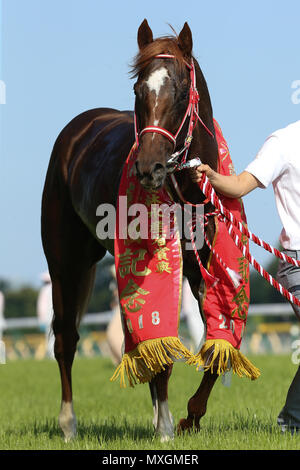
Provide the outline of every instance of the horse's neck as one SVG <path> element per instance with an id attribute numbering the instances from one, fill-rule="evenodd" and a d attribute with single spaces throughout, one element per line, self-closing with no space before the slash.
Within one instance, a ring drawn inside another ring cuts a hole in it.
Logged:
<path id="1" fill-rule="evenodd" d="M 215 136 L 213 113 L 209 92 L 205 79 L 197 62 L 195 63 L 196 71 L 196 81 L 200 97 L 199 106 L 199 115 L 206 127 L 213 133 L 214 137 L 212 137 L 199 120 L 194 131 L 193 138 L 188 159 L 192 158 L 199 157 L 203 163 L 207 164 L 215 170 L 218 168 L 218 148 Z"/>
<path id="2" fill-rule="evenodd" d="M 218 167 L 218 147 L 217 142 L 215 136 L 214 126 L 212 116 L 206 113 L 202 113 L 202 116 L 200 110 L 200 116 L 203 121 L 208 128 L 208 129 L 212 131 L 214 136 L 212 137 L 202 125 L 199 121 L 194 132 L 193 141 L 190 150 L 189 154 L 188 159 L 196 158 L 196 157 L 200 158 L 201 162 L 207 164 L 216 171 Z"/>
<path id="3" fill-rule="evenodd" d="M 189 160 L 197 157 L 200 158 L 201 162 L 207 164 L 217 172 L 218 166 L 218 147 L 215 135 L 212 109 L 209 96 L 208 91 L 204 90 L 199 107 L 199 114 L 204 123 L 213 134 L 213 138 L 199 121 L 194 129 L 192 142 L 188 154 L 187 159 Z M 186 200 L 194 204 L 202 202 L 205 198 L 198 185 L 192 182 L 188 172 L 185 170 L 178 173 L 176 176 L 181 192 Z"/>

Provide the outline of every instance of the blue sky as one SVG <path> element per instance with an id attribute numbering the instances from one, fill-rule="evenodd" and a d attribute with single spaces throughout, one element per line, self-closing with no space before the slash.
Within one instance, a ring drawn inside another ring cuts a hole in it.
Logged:
<path id="1" fill-rule="evenodd" d="M 299 47 L 300 0 L 243 0 L 185 1 L 172 0 L 144 2 L 134 0 L 110 2 L 99 0 L 1 0 L 1 38 L 0 79 L 6 83 L 6 104 L 0 104 L 0 215 L 0 276 L 19 282 L 39 283 L 39 274 L 47 268 L 40 240 L 40 207 L 43 184 L 51 150 L 58 133 L 74 116 L 87 109 L 106 106 L 121 109 L 132 109 L 134 97 L 128 72 L 130 62 L 137 51 L 136 34 L 140 23 L 147 18 L 155 37 L 170 33 L 169 23 L 179 32 L 186 20 L 189 24 L 193 34 L 195 56 L 199 62 L 208 83 L 215 117 L 219 122 L 227 139 L 236 171 L 240 173 L 254 157 L 268 135 L 273 131 L 299 119 L 300 105 L 292 103 L 292 82 L 300 80 Z M 258 190 L 244 198 L 250 229 L 270 243 L 276 244 L 281 227 L 274 203 L 272 189 Z M 264 264 L 271 259 L 262 250 L 251 245 L 253 255 Z"/>

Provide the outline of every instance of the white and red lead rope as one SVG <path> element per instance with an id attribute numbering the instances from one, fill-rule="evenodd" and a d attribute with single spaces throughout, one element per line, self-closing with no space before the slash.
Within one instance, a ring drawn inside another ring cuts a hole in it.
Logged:
<path id="1" fill-rule="evenodd" d="M 233 226 L 234 226 L 249 239 L 282 260 L 296 266 L 300 266 L 300 261 L 286 255 L 262 240 L 250 231 L 227 209 L 223 205 L 209 181 L 205 173 L 203 173 L 199 186 L 206 198 L 208 200 L 212 203 L 216 210 L 216 212 L 205 215 L 216 215 L 220 216 L 222 215 L 227 226 L 229 234 L 238 248 L 249 262 L 259 273 L 263 277 L 290 302 L 300 307 L 300 300 L 292 294 L 286 289 L 254 259 L 247 246 L 242 244 L 238 236 L 234 233 Z M 194 159 L 194 161 L 190 161 L 188 165 L 183 165 L 182 168 L 197 166 L 201 163 L 199 159 Z M 205 236 L 205 241 L 211 249 L 211 245 Z M 225 264 L 221 262 L 225 268 Z M 218 258 L 220 260 L 219 255 Z"/>
<path id="2" fill-rule="evenodd" d="M 282 260 L 289 263 L 299 267 L 300 265 L 300 260 L 297 260 L 281 252 L 264 241 L 254 234 L 245 226 L 238 220 L 235 217 L 232 213 L 223 206 L 220 200 L 216 194 L 214 189 L 210 183 L 206 175 L 203 173 L 202 179 L 200 183 L 200 188 L 205 195 L 215 207 L 219 210 L 221 214 L 235 226 L 237 227 L 240 232 L 248 237 L 252 241 L 263 248 Z"/>
<path id="3" fill-rule="evenodd" d="M 259 273 L 263 277 L 290 302 L 300 307 L 300 300 L 292 294 L 286 289 L 270 274 L 256 261 L 249 251 L 247 247 L 242 244 L 237 235 L 234 234 L 232 230 L 232 223 L 228 231 L 234 242 L 239 249 L 246 258 L 250 263 Z M 296 313 L 296 314 L 300 321 L 300 316 Z"/>

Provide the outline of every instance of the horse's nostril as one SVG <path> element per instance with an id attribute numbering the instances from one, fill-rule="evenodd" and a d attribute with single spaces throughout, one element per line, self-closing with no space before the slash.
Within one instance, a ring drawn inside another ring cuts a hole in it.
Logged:
<path id="1" fill-rule="evenodd" d="M 153 170 L 153 172 L 162 171 L 163 171 L 165 167 L 164 166 L 163 164 L 159 163 L 155 163 Z"/>
<path id="2" fill-rule="evenodd" d="M 134 167 L 135 171 L 135 175 L 140 181 L 146 179 L 151 185 L 154 180 L 155 180 L 163 178 L 165 175 L 166 169 L 164 165 L 162 163 L 158 162 L 154 163 L 150 163 L 142 161 L 136 161 Z"/>

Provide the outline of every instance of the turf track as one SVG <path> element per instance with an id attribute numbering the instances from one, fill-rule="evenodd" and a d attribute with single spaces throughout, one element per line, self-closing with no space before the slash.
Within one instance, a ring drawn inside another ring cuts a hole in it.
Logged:
<path id="1" fill-rule="evenodd" d="M 290 356 L 279 356 L 269 355 L 250 358 L 261 370 L 262 376 L 255 382 L 234 377 L 230 388 L 224 387 L 220 381 L 216 385 L 209 400 L 207 415 L 203 418 L 201 433 L 175 437 L 174 441 L 164 444 L 152 433 L 152 406 L 147 385 L 139 385 L 134 388 L 120 389 L 119 384 L 108 381 L 114 370 L 109 359 L 100 358 L 96 359 L 76 358 L 73 369 L 74 406 L 78 422 L 78 437 L 73 442 L 65 444 L 57 424 L 57 417 L 60 406 L 60 389 L 58 369 L 55 361 L 47 360 L 40 361 L 28 360 L 13 361 L 0 366 L 0 449 L 46 449 L 143 450 L 178 449 L 182 450 L 217 449 L 230 450 L 235 449 L 288 450 L 300 448 L 300 435 L 281 434 L 276 422 L 276 417 L 284 402 L 286 392 L 297 366 L 293 365 Z M 192 367 L 180 363 L 175 365 L 169 387 L 169 403 L 176 422 L 186 415 L 186 403 L 200 382 L 201 374 Z"/>

